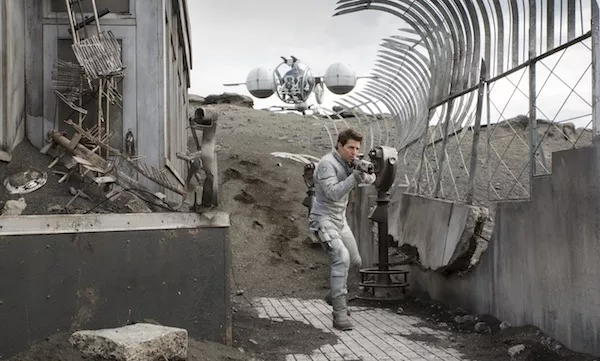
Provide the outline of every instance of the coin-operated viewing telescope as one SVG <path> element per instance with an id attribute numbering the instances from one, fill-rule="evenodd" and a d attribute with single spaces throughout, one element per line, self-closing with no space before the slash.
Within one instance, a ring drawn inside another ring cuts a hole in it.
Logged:
<path id="1" fill-rule="evenodd" d="M 398 153 L 395 148 L 386 146 L 378 146 L 369 151 L 368 156 L 370 161 L 373 165 L 373 172 L 377 175 L 374 185 L 377 190 L 377 205 L 368 217 L 378 224 L 378 263 L 377 267 L 364 268 L 360 270 L 361 278 L 360 286 L 364 288 L 364 293 L 356 297 L 367 300 L 384 301 L 391 301 L 403 298 L 405 289 L 408 285 L 407 280 L 408 270 L 390 268 L 388 250 L 389 246 L 388 217 L 388 207 L 390 200 L 390 189 L 394 183 L 398 158 Z M 396 294 L 397 289 L 402 291 L 402 297 Z M 394 278 L 399 276 L 403 276 L 402 282 Z"/>

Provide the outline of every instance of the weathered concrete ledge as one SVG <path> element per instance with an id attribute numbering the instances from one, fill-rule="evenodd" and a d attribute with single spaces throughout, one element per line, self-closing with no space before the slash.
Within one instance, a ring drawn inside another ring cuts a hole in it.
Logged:
<path id="1" fill-rule="evenodd" d="M 199 228 L 221 228 L 230 226 L 230 218 L 228 213 L 216 211 L 201 213 L 180 213 L 176 212 L 158 213 L 94 214 L 46 215 L 0 216 L 0 236 L 69 233 L 88 232 L 92 233 L 131 230 L 153 230 Z"/>
<path id="2" fill-rule="evenodd" d="M 419 264 L 424 268 L 436 271 L 452 272 L 466 270 L 476 264 L 481 251 L 477 248 L 486 247 L 478 240 L 478 236 L 490 214 L 486 208 L 457 203 L 410 194 L 403 194 L 400 202 L 398 241 L 400 245 L 414 247 L 418 253 Z"/>

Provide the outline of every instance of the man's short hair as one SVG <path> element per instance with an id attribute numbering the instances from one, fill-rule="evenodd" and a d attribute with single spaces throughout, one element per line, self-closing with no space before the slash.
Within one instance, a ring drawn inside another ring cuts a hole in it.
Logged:
<path id="1" fill-rule="evenodd" d="M 356 130 L 352 128 L 348 128 L 340 132 L 338 136 L 338 143 L 339 143 L 343 146 L 351 139 L 360 142 L 362 142 L 363 138 L 362 134 L 360 133 Z"/>

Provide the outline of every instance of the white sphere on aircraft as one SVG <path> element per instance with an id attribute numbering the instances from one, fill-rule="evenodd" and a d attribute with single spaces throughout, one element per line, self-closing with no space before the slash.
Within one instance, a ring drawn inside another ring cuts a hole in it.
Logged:
<path id="1" fill-rule="evenodd" d="M 246 79 L 246 85 L 247 89 L 251 95 L 257 98 L 268 98 L 273 94 L 275 90 L 272 71 L 266 68 L 257 67 L 251 70 L 248 75 Z"/>
<path id="2" fill-rule="evenodd" d="M 341 95 L 346 94 L 353 90 L 356 84 L 357 79 L 355 71 L 349 66 L 345 64 L 341 63 L 334 63 L 328 67 L 325 73 L 324 80 L 325 84 L 330 91 L 335 94 Z"/>

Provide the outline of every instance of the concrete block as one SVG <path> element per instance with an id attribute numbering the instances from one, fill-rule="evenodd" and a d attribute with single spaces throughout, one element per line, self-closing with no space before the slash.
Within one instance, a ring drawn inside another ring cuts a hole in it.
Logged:
<path id="1" fill-rule="evenodd" d="M 188 334 L 185 329 L 168 327 L 151 324 L 138 323 L 133 325 L 112 329 L 78 331 L 73 334 L 69 341 L 73 346 L 78 348 L 85 357 L 119 361 L 146 361 L 183 360 L 187 359 Z"/>
<path id="2" fill-rule="evenodd" d="M 477 251 L 479 247 L 488 247 L 478 241 L 478 235 L 489 217 L 489 211 L 485 208 L 472 206 L 414 195 L 404 194 L 400 203 L 399 228 L 399 244 L 413 246 L 418 251 L 420 264 L 424 268 L 436 271 L 461 271 L 469 268 L 476 264 L 481 253 Z"/>

